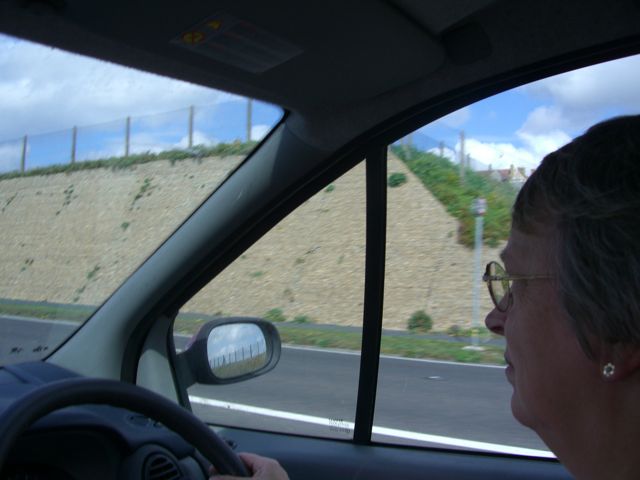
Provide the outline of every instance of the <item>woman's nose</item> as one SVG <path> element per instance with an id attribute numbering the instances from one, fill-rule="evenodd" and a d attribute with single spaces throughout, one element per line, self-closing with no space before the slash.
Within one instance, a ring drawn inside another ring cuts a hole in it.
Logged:
<path id="1" fill-rule="evenodd" d="M 500 312 L 497 308 L 493 308 L 485 318 L 485 324 L 488 329 L 495 334 L 503 336 L 504 334 L 504 324 L 506 320 L 506 312 Z"/>

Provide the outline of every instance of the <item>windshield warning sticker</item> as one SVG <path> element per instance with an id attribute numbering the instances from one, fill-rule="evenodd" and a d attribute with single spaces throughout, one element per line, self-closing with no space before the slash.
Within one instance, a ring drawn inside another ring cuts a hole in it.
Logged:
<path id="1" fill-rule="evenodd" d="M 205 37 L 204 33 L 197 31 L 193 31 L 195 32 L 188 32 L 182 35 L 182 41 L 186 44 L 192 45 L 200 43 L 205 39 Z"/>
<path id="2" fill-rule="evenodd" d="M 210 17 L 174 38 L 171 43 L 218 61 L 252 73 L 261 73 L 281 64 L 302 53 L 302 49 L 253 24 L 224 13 Z"/>

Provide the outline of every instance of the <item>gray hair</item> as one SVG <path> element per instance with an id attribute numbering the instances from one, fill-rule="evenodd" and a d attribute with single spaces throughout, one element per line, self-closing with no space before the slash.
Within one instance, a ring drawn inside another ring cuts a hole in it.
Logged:
<path id="1" fill-rule="evenodd" d="M 612 345 L 622 344 L 640 347 L 640 115 L 615 118 L 595 125 L 584 134 L 545 158 L 520 191 L 513 208 L 513 227 L 524 232 L 533 232 L 539 224 L 555 227 L 555 260 L 561 301 L 579 341 L 588 357 L 594 357 L 593 341 Z"/>

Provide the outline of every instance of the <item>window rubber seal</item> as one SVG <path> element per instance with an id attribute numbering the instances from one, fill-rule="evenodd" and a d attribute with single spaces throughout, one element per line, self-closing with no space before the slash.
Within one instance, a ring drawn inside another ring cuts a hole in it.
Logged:
<path id="1" fill-rule="evenodd" d="M 370 149 L 366 156 L 366 239 L 363 328 L 358 390 L 353 440 L 355 444 L 370 445 L 374 418 L 381 344 L 385 267 L 387 187 L 387 145 Z"/>

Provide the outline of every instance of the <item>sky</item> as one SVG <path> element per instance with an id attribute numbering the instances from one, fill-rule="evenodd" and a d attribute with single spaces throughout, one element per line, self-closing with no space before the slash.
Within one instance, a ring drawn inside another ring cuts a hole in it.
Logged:
<path id="1" fill-rule="evenodd" d="M 640 113 L 640 90 L 637 79 L 640 75 L 640 55 L 638 55 L 577 70 L 545 79 L 496 95 L 452 113 L 437 121 L 418 130 L 414 135 L 416 143 L 424 141 L 424 148 L 433 148 L 435 142 L 443 141 L 451 150 L 460 151 L 460 130 L 465 132 L 465 150 L 472 158 L 475 169 L 498 168 L 508 168 L 512 165 L 523 167 L 528 171 L 538 165 L 544 156 L 562 146 L 597 122 L 619 115 Z"/>
<path id="2" fill-rule="evenodd" d="M 0 172 L 19 168 L 23 136 L 28 135 L 27 168 L 69 161 L 73 126 L 77 126 L 76 159 L 81 160 L 124 154 L 125 117 L 131 116 L 130 151 L 134 153 L 186 147 L 187 143 L 188 106 L 195 105 L 194 143 L 212 144 L 246 138 L 246 99 L 219 91 L 131 69 L 0 35 Z M 477 169 L 518 167 L 535 168 L 544 155 L 561 146 L 593 124 L 612 116 L 640 112 L 640 89 L 636 87 L 640 69 L 640 56 L 634 56 L 552 77 L 505 92 L 464 108 L 420 129 L 411 138 L 419 148 L 431 149 L 444 142 L 447 154 L 454 158 L 460 147 L 460 130 L 465 132 L 465 150 L 472 158 L 472 166 Z M 279 119 L 280 109 L 262 103 L 254 103 L 252 139 L 260 140 Z"/>

